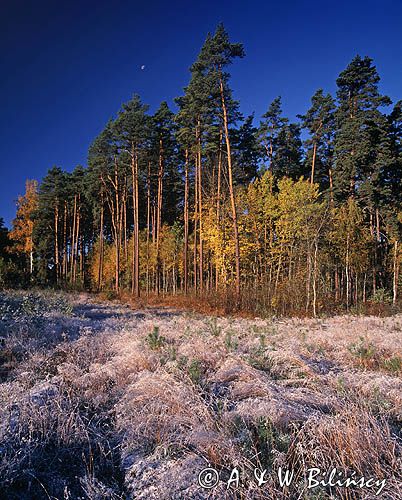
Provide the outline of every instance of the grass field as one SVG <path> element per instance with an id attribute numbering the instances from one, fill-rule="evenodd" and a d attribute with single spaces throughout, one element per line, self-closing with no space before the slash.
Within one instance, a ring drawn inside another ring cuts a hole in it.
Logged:
<path id="1" fill-rule="evenodd" d="M 208 316 L 160 308 L 135 309 L 116 302 L 99 302 L 84 294 L 2 292 L 0 296 L 0 497 L 9 499 L 62 498 L 114 499 L 123 498 L 147 499 L 260 498 L 274 499 L 375 498 L 401 499 L 402 341 L 402 316 L 378 317 L 341 316 L 317 319 L 250 319 Z M 341 477 L 385 479 L 385 485 L 377 497 L 375 486 L 322 486 L 308 489 L 307 472 L 313 466 L 328 472 L 334 467 Z M 204 489 L 198 484 L 198 474 L 206 467 L 213 467 L 221 476 L 216 488 Z M 278 469 L 293 471 L 294 477 L 289 487 L 279 485 Z M 266 471 L 267 484 L 258 486 L 254 470 Z M 234 468 L 239 471 L 241 482 L 227 484 Z"/>

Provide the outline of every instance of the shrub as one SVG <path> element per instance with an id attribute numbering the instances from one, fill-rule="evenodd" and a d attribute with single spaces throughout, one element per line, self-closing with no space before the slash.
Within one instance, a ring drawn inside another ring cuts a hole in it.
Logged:
<path id="1" fill-rule="evenodd" d="M 383 288 L 379 288 L 374 292 L 372 297 L 372 301 L 376 303 L 382 303 L 391 304 L 392 302 L 392 296 L 391 292 Z"/>
<path id="2" fill-rule="evenodd" d="M 166 338 L 160 335 L 159 328 L 158 326 L 154 326 L 153 330 L 147 335 L 146 340 L 150 348 L 154 350 L 160 349 L 166 342 Z"/>
<path id="3" fill-rule="evenodd" d="M 397 374 L 401 372 L 402 370 L 402 358 L 398 356 L 394 356 L 394 357 L 389 358 L 382 361 L 381 364 L 382 368 L 389 372 L 393 374 Z"/>
<path id="4" fill-rule="evenodd" d="M 227 332 L 225 336 L 225 340 L 224 341 L 227 351 L 236 351 L 238 347 L 238 341 L 237 337 L 234 337 L 232 332 Z"/>
<path id="5" fill-rule="evenodd" d="M 374 364 L 377 354 L 376 349 L 374 345 L 370 343 L 365 339 L 361 335 L 359 342 L 350 345 L 348 349 L 351 354 L 359 358 L 359 362 L 364 366 L 369 366 Z"/>
<path id="6" fill-rule="evenodd" d="M 188 368 L 188 374 L 190 378 L 194 384 L 199 384 L 201 381 L 201 379 L 203 371 L 202 366 L 199 360 L 195 359 L 193 359 L 189 365 Z"/>
<path id="7" fill-rule="evenodd" d="M 212 336 L 216 337 L 220 336 L 222 329 L 218 324 L 217 318 L 215 317 L 212 318 L 207 321 L 207 323 L 208 329 Z"/>

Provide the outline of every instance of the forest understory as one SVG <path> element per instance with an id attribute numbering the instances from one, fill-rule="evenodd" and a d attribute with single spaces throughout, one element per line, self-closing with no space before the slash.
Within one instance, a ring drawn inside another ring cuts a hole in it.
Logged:
<path id="1" fill-rule="evenodd" d="M 342 315 L 329 318 L 302 319 L 222 317 L 164 307 L 134 307 L 121 301 L 108 301 L 83 293 L 1 291 L 0 297 L 0 497 L 9 499 L 187 499 L 226 498 L 251 499 L 402 498 L 401 474 L 402 314 L 386 317 Z M 328 472 L 334 467 L 345 475 L 387 480 L 379 496 L 373 487 L 329 487 L 307 488 L 306 473 L 312 466 Z M 202 489 L 198 482 L 198 474 L 208 466 L 219 471 L 220 481 L 214 489 Z M 295 476 L 290 486 L 281 488 L 277 474 L 279 468 L 292 470 Z M 267 470 L 268 483 L 258 487 L 254 469 Z M 235 466 L 240 472 L 241 484 L 226 485 Z"/>

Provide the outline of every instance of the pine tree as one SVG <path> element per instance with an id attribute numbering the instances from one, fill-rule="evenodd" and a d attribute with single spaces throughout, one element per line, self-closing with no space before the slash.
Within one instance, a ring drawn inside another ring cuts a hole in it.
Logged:
<path id="1" fill-rule="evenodd" d="M 4 259 L 4 258 L 8 257 L 8 250 L 10 243 L 8 235 L 9 234 L 8 230 L 5 226 L 4 224 L 4 220 L 1 216 L 0 219 L 0 259 Z"/>
<path id="2" fill-rule="evenodd" d="M 115 126 L 113 121 L 109 121 L 104 129 L 94 141 L 89 150 L 88 158 L 89 168 L 89 178 L 88 189 L 92 193 L 92 197 L 97 197 L 100 201 L 100 211 L 102 218 L 99 227 L 100 256 L 99 260 L 98 283 L 98 287 L 100 286 L 103 262 L 104 214 L 103 207 L 107 206 L 110 219 L 110 232 L 114 245 L 115 271 L 115 291 L 119 293 L 120 287 L 121 248 L 122 242 L 123 220 L 124 191 L 127 181 L 127 167 L 119 161 Z"/>
<path id="3" fill-rule="evenodd" d="M 289 123 L 288 119 L 282 116 L 281 98 L 277 97 L 270 105 L 261 122 L 258 133 L 260 143 L 264 153 L 263 157 L 268 161 L 268 167 L 271 171 L 278 179 L 284 176 L 290 177 L 297 180 L 304 172 L 302 164 L 302 154 L 300 134 L 300 129 L 297 124 Z"/>
<path id="4" fill-rule="evenodd" d="M 388 117 L 388 130 L 392 159 L 387 168 L 383 173 L 383 177 L 382 181 L 387 190 L 388 195 L 389 197 L 387 201 L 389 205 L 402 200 L 402 101 L 398 101 L 395 105 L 392 111 Z"/>
<path id="5" fill-rule="evenodd" d="M 378 124 L 381 119 L 380 107 L 390 103 L 389 98 L 381 95 L 378 89 L 379 76 L 369 57 L 356 56 L 347 67 L 339 76 L 337 80 L 338 89 L 337 93 L 338 103 L 336 114 L 335 157 L 336 174 L 334 178 L 335 194 L 339 200 L 344 200 L 349 196 L 355 196 L 361 185 L 373 172 L 373 157 L 377 155 L 375 150 L 378 144 L 373 139 L 373 130 Z"/>
<path id="6" fill-rule="evenodd" d="M 240 253 L 239 232 L 233 175 L 233 161 L 231 143 L 229 130 L 231 119 L 236 119 L 237 104 L 232 98 L 232 94 L 229 85 L 229 73 L 225 72 L 225 68 L 232 63 L 233 59 L 240 57 L 244 57 L 244 50 L 242 44 L 238 43 L 231 43 L 228 35 L 223 25 L 219 24 L 213 37 L 209 35 L 201 50 L 200 55 L 194 67 L 208 78 L 212 84 L 211 97 L 219 96 L 221 101 L 222 123 L 226 147 L 229 195 L 230 199 L 233 225 L 233 233 L 235 245 L 235 264 L 236 274 L 235 283 L 236 301 L 239 305 L 240 297 Z"/>
<path id="7" fill-rule="evenodd" d="M 278 146 L 278 137 L 281 130 L 288 122 L 287 118 L 282 117 L 281 97 L 279 96 L 274 99 L 268 108 L 267 112 L 262 116 L 263 120 L 260 122 L 260 126 L 258 131 L 258 135 L 261 146 L 264 153 L 262 157 L 268 161 L 268 167 L 273 173 L 274 169 L 274 157 L 276 154 Z"/>
<path id="8" fill-rule="evenodd" d="M 147 147 L 146 143 L 148 136 L 149 119 L 146 114 L 147 110 L 149 109 L 148 105 L 144 105 L 138 95 L 134 95 L 132 99 L 124 105 L 120 112 L 115 124 L 115 128 L 117 132 L 120 145 L 120 151 L 129 157 L 129 161 L 131 168 L 133 215 L 132 281 L 132 292 L 136 297 L 140 297 L 140 271 L 139 254 L 140 208 L 139 198 L 140 194 L 139 190 L 140 176 L 140 163 L 141 155 L 145 152 Z"/>
<path id="9" fill-rule="evenodd" d="M 283 126 L 279 132 L 277 143 L 277 150 L 273 162 L 273 171 L 278 178 L 286 176 L 296 180 L 303 175 L 307 176 L 302 159 L 302 144 L 300 136 L 300 127 L 296 124 L 290 123 Z"/>
<path id="10" fill-rule="evenodd" d="M 391 146 L 391 161 L 388 165 L 388 168 L 383 172 L 382 183 L 385 195 L 382 199 L 382 205 L 381 209 L 385 219 L 386 229 L 388 236 L 388 241 L 392 255 L 392 285 L 393 305 L 397 302 L 399 286 L 400 267 L 402 260 L 402 251 L 401 247 L 402 233 L 402 101 L 398 101 L 388 117 L 390 148 Z"/>
<path id="11" fill-rule="evenodd" d="M 258 167 L 260 159 L 260 151 L 257 136 L 257 128 L 253 124 L 254 114 L 247 117 L 239 128 L 232 131 L 233 152 L 234 162 L 234 177 L 237 183 L 242 184 L 249 184 L 257 175 Z"/>
<path id="12" fill-rule="evenodd" d="M 168 214 L 176 211 L 169 208 L 176 202 L 175 190 L 177 190 L 177 170 L 173 166 L 175 158 L 175 144 L 174 115 L 164 100 L 152 118 L 151 126 L 153 138 L 151 147 L 157 160 L 157 181 L 156 212 L 155 230 L 156 236 L 156 292 L 159 294 L 161 278 L 161 268 L 160 253 L 162 222 L 162 217 L 169 221 Z M 163 193 L 167 190 L 168 196 Z"/>
<path id="13" fill-rule="evenodd" d="M 332 193 L 332 174 L 334 122 L 335 102 L 330 94 L 324 95 L 323 90 L 319 89 L 313 96 L 311 100 L 312 105 L 305 115 L 297 116 L 302 120 L 301 127 L 309 131 L 309 137 L 304 143 L 307 150 L 306 165 L 310 170 L 310 179 L 311 183 L 318 182 L 322 190 L 330 189 L 330 193 Z"/>
<path id="14" fill-rule="evenodd" d="M 62 231 L 62 215 L 64 207 L 64 200 L 67 195 L 67 177 L 60 167 L 54 167 L 51 168 L 43 179 L 39 189 L 38 206 L 33 218 L 34 222 L 33 243 L 37 251 L 40 258 L 41 266 L 39 270 L 40 279 L 46 282 L 50 281 L 59 284 L 61 275 L 61 257 L 62 241 L 61 237 Z"/>
<path id="15" fill-rule="evenodd" d="M 192 118 L 190 108 L 190 98 L 188 94 L 175 99 L 180 111 L 176 115 L 175 120 L 177 125 L 176 136 L 180 153 L 184 164 L 184 185 L 183 208 L 184 234 L 183 261 L 183 289 L 186 296 L 188 292 L 189 282 L 189 244 L 190 222 L 189 212 L 190 196 L 190 155 L 193 143 L 192 122 Z"/>

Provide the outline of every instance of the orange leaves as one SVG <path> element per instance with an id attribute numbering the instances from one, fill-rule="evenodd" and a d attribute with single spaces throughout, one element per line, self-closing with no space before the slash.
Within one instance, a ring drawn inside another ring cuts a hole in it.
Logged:
<path id="1" fill-rule="evenodd" d="M 36 180 L 26 180 L 26 191 L 23 196 L 19 196 L 17 204 L 17 212 L 16 217 L 13 221 L 13 228 L 9 235 L 11 240 L 15 242 L 13 250 L 19 253 L 24 253 L 28 255 L 33 251 L 33 243 L 32 238 L 34 222 L 33 221 L 33 214 L 37 207 L 38 203 L 38 184 Z"/>

